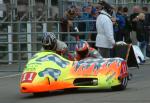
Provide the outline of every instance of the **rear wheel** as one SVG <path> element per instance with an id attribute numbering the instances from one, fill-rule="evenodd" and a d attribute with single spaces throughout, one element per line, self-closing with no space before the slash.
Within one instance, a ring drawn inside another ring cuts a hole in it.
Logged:
<path id="1" fill-rule="evenodd" d="M 112 90 L 118 91 L 126 89 L 126 87 L 128 83 L 128 77 L 123 78 L 121 81 L 120 79 L 121 83 L 122 84 L 115 86 L 114 87 L 113 85 Z"/>

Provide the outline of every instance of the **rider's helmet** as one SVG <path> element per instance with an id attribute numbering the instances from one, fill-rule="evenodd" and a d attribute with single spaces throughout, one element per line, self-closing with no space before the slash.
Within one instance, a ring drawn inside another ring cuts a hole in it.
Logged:
<path id="1" fill-rule="evenodd" d="M 76 48 L 75 49 L 78 56 L 82 59 L 86 57 L 89 53 L 89 44 L 85 41 L 80 41 L 76 44 Z"/>
<path id="2" fill-rule="evenodd" d="M 44 33 L 44 34 L 42 38 L 42 45 L 45 50 L 55 50 L 57 46 L 57 40 L 55 34 L 52 32 L 48 32 Z"/>

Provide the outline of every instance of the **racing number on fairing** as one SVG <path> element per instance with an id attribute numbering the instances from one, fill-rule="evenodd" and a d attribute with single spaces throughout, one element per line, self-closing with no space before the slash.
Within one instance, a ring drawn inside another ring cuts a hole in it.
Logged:
<path id="1" fill-rule="evenodd" d="M 21 82 L 27 82 L 31 83 L 35 77 L 36 75 L 36 73 L 34 72 L 27 72 L 22 75 Z"/>

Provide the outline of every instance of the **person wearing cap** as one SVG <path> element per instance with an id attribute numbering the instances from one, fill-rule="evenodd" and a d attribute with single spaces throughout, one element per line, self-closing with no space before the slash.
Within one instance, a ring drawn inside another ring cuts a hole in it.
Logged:
<path id="1" fill-rule="evenodd" d="M 113 47 L 115 44 L 114 36 L 113 23 L 111 19 L 112 12 L 113 8 L 107 3 L 104 1 L 100 1 L 99 4 L 99 10 L 100 8 L 99 14 L 96 20 L 96 27 L 97 31 L 96 42 L 96 48 L 97 46 L 99 53 L 103 56 L 101 57 L 108 58 L 110 57 L 110 51 Z"/>

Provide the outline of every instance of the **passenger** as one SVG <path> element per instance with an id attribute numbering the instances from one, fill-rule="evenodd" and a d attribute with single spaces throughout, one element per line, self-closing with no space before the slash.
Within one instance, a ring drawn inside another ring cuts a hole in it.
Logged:
<path id="1" fill-rule="evenodd" d="M 88 57 L 99 58 L 101 57 L 102 58 L 98 51 L 95 49 L 89 46 L 89 44 L 85 41 L 79 41 L 76 45 L 75 51 L 76 49 L 75 54 L 75 60 L 79 61 L 80 60 L 84 59 Z"/>

